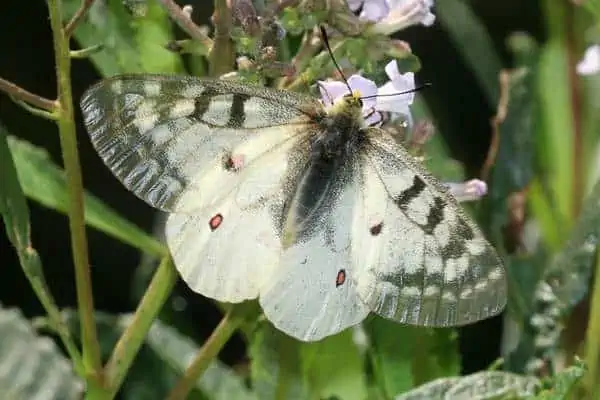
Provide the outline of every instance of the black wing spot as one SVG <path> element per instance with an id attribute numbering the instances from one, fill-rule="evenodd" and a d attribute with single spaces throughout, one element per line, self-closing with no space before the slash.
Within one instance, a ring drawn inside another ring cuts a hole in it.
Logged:
<path id="1" fill-rule="evenodd" d="M 247 100 L 251 98 L 249 95 L 240 93 L 234 93 L 231 107 L 230 112 L 230 117 L 228 121 L 225 126 L 231 128 L 238 128 L 242 127 L 245 121 L 246 117 L 245 109 L 244 105 Z"/>
<path id="2" fill-rule="evenodd" d="M 211 218 L 208 223 L 211 230 L 212 231 L 216 230 L 221 224 L 223 222 L 223 218 L 222 214 L 218 213 Z"/>
<path id="3" fill-rule="evenodd" d="M 203 121 L 204 114 L 208 111 L 210 104 L 212 100 L 218 93 L 218 92 L 211 88 L 207 88 L 202 95 L 195 98 L 194 105 L 195 110 L 192 117 L 198 120 Z"/>
<path id="4" fill-rule="evenodd" d="M 377 224 L 372 226 L 369 230 L 372 236 L 376 236 L 380 234 L 382 230 L 383 224 L 383 222 L 381 222 Z"/>
<path id="5" fill-rule="evenodd" d="M 340 269 L 337 274 L 335 284 L 336 282 L 336 287 L 338 287 L 344 284 L 346 280 L 346 273 L 345 269 Z"/>
<path id="6" fill-rule="evenodd" d="M 446 204 L 443 198 L 439 197 L 435 197 L 433 206 L 430 208 L 426 223 L 423 227 L 423 229 L 426 233 L 431 234 L 436 227 L 443 221 L 444 217 L 444 211 Z"/>
<path id="7" fill-rule="evenodd" d="M 411 201 L 419 196 L 423 191 L 426 187 L 426 183 L 419 176 L 415 175 L 413 179 L 413 184 L 407 189 L 401 192 L 394 200 L 395 204 L 400 208 L 404 210 Z"/>

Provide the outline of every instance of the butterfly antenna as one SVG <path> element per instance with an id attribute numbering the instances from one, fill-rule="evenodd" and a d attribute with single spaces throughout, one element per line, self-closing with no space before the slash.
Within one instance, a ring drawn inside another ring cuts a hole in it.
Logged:
<path id="1" fill-rule="evenodd" d="M 349 90 L 350 93 L 352 93 L 352 89 L 349 84 L 342 70 L 338 64 L 335 58 L 332 50 L 330 46 L 327 33 L 325 28 L 322 24 L 319 28 L 320 28 L 321 35 L 325 46 L 330 56 L 335 67 L 341 76 Z"/>
<path id="2" fill-rule="evenodd" d="M 377 94 L 369 96 L 361 97 L 361 100 L 373 98 L 378 97 L 386 97 L 395 96 L 412 93 L 420 91 L 428 87 L 432 86 L 432 84 L 430 83 L 425 83 L 423 84 L 418 86 L 414 88 L 409 90 L 396 93 L 382 94 Z"/>

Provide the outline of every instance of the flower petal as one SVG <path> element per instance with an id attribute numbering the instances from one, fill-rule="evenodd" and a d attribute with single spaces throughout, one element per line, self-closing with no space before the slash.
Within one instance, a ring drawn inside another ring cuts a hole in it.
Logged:
<path id="1" fill-rule="evenodd" d="M 377 96 L 378 90 L 376 84 L 372 81 L 359 75 L 355 74 L 348 78 L 348 83 L 353 91 L 359 91 L 361 97 Z M 366 110 L 376 107 L 377 99 L 374 97 L 370 97 L 372 98 L 363 99 L 363 109 Z"/>
<path id="2" fill-rule="evenodd" d="M 485 182 L 478 179 L 473 179 L 463 183 L 446 183 L 446 185 L 449 189 L 450 193 L 460 202 L 477 200 L 486 195 L 487 193 L 487 185 Z"/>
<path id="3" fill-rule="evenodd" d="M 354 12 L 358 10 L 362 5 L 364 2 L 364 0 L 347 0 L 347 3 L 350 9 Z"/>
<path id="4" fill-rule="evenodd" d="M 379 33 L 388 35 L 413 25 L 421 24 L 425 26 L 429 26 L 433 24 L 435 20 L 435 15 L 430 11 L 433 4 L 433 0 L 388 0 L 390 9 L 389 13 L 371 28 L 374 33 Z"/>
<path id="5" fill-rule="evenodd" d="M 583 75 L 592 75 L 600 72 L 600 45 L 592 45 L 586 49 L 583 59 L 577 64 L 576 69 L 578 74 Z"/>
<path id="6" fill-rule="evenodd" d="M 318 81 L 318 84 L 321 95 L 321 99 L 326 106 L 331 106 L 337 99 L 341 97 L 345 94 L 349 94 L 348 88 L 345 83 L 337 81 Z"/>
<path id="7" fill-rule="evenodd" d="M 360 18 L 364 20 L 376 22 L 386 17 L 390 10 L 386 0 L 365 0 L 360 14 Z"/>

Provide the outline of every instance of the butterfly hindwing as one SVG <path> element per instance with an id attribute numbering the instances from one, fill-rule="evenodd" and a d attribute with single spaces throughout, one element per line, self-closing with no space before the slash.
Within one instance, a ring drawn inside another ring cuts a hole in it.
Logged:
<path id="1" fill-rule="evenodd" d="M 355 159 L 342 160 L 334 158 L 328 161 L 319 158 L 312 161 L 299 180 L 294 195 L 286 212 L 286 222 L 284 226 L 282 255 L 278 266 L 265 282 L 260 294 L 260 303 L 268 319 L 279 329 L 288 334 L 305 341 L 313 341 L 338 332 L 363 320 L 370 311 L 358 295 L 350 251 L 351 237 L 350 225 L 360 190 L 358 176 L 354 173 L 357 167 Z"/>
<path id="2" fill-rule="evenodd" d="M 400 322 L 428 326 L 451 326 L 467 324 L 499 313 L 506 303 L 506 291 L 504 270 L 498 256 L 479 230 L 444 187 L 388 135 L 379 129 L 371 128 L 364 166 L 362 205 L 356 213 L 353 237 L 361 244 L 352 249 L 361 274 L 358 279 L 360 292 L 363 299 L 375 313 Z"/>
<path id="3" fill-rule="evenodd" d="M 188 77 L 149 75 L 137 76 L 133 75 L 107 79 L 89 89 L 81 100 L 84 121 L 94 146 L 106 164 L 125 186 L 151 205 L 165 211 L 191 211 L 216 200 L 207 190 L 216 186 L 234 186 L 238 183 L 236 175 L 229 173 L 240 164 L 244 165 L 298 133 L 299 129 L 310 121 L 310 115 L 322 108 L 316 100 L 289 92 L 255 87 L 234 82 Z M 181 200 L 182 195 L 194 192 L 193 201 Z M 196 186 L 190 191 L 189 185 Z"/>

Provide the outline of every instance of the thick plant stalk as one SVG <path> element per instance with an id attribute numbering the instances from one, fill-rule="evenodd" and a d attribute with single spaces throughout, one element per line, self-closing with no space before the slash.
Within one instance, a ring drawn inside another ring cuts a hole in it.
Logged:
<path id="1" fill-rule="evenodd" d="M 48 7 L 53 38 L 55 55 L 58 98 L 57 103 L 58 124 L 62 155 L 68 186 L 69 207 L 68 211 L 72 253 L 75 271 L 76 287 L 81 330 L 83 362 L 88 378 L 89 390 L 94 391 L 92 383 L 101 384 L 101 367 L 100 352 L 94 316 L 94 309 L 84 217 L 83 196 L 83 186 L 77 145 L 70 77 L 71 62 L 70 58 L 69 39 L 65 34 L 62 24 L 61 0 L 48 0 Z"/>
<path id="2" fill-rule="evenodd" d="M 197 380 L 208 367 L 211 361 L 216 358 L 219 352 L 243 321 L 243 317 L 236 315 L 235 308 L 240 306 L 233 306 L 231 310 L 227 312 L 219 324 L 202 347 L 188 368 L 181 379 L 176 385 L 168 396 L 168 400 L 185 400 L 188 394 L 194 386 Z"/>
<path id="3" fill-rule="evenodd" d="M 109 389 L 111 399 L 116 395 L 148 332 L 154 320 L 170 294 L 177 280 L 177 274 L 170 257 L 166 256 L 161 262 L 147 290 L 139 304 L 132 321 L 118 341 L 110 358 L 106 365 L 105 370 L 106 385 Z"/>

